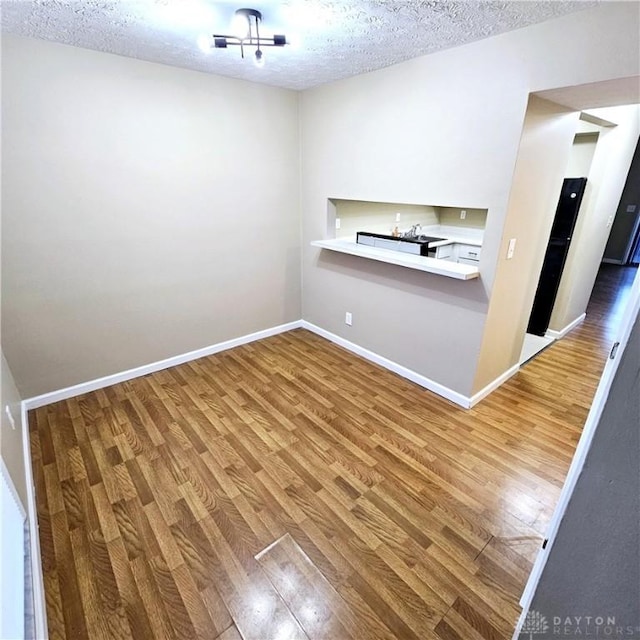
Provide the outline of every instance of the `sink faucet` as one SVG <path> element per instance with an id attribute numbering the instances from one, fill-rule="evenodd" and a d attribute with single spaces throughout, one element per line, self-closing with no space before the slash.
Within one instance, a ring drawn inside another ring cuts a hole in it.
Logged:
<path id="1" fill-rule="evenodd" d="M 422 224 L 419 223 L 412 225 L 410 230 L 406 233 L 406 236 L 409 237 L 414 238 L 420 235 L 421 231 L 421 225 Z"/>

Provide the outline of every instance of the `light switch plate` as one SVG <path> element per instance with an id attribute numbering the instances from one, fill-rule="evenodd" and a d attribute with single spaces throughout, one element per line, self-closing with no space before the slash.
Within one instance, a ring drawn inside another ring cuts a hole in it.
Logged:
<path id="1" fill-rule="evenodd" d="M 340 218 L 336 218 L 335 221 L 335 229 L 338 230 L 339 230 L 341 226 L 341 222 Z"/>
<path id="2" fill-rule="evenodd" d="M 513 238 L 509 240 L 507 255 L 508 260 L 512 259 L 514 254 L 516 243 L 516 238 Z"/>
<path id="3" fill-rule="evenodd" d="M 626 211 L 628 213 L 634 213 L 636 210 L 636 206 L 638 205 L 632 204 L 628 205 L 627 204 Z"/>
<path id="4" fill-rule="evenodd" d="M 5 412 L 8 418 L 10 424 L 13 430 L 14 428 L 14 431 L 16 427 L 14 418 L 10 409 L 9 405 L 5 405 Z"/>

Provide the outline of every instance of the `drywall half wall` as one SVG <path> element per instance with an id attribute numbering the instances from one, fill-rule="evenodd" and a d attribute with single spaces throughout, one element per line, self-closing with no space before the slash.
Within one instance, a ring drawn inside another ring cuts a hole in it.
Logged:
<path id="1" fill-rule="evenodd" d="M 21 405 L 21 398 L 15 384 L 14 379 L 3 352 L 1 358 L 0 385 L 0 404 L 2 411 L 0 418 L 0 453 L 25 510 L 27 509 L 27 489 L 23 443 L 24 435 L 23 430 L 27 426 L 22 424 Z M 7 407 L 12 418 L 8 418 Z"/>
<path id="2" fill-rule="evenodd" d="M 558 531 L 531 605 L 530 609 L 545 617 L 548 625 L 546 632 L 534 633 L 534 637 L 542 640 L 560 637 L 585 637 L 640 638 L 640 529 L 638 521 L 640 510 L 640 431 L 638 427 L 640 415 L 640 327 L 637 319 L 623 355 L 582 471 Z"/>
<path id="3" fill-rule="evenodd" d="M 28 397 L 150 363 L 300 318 L 300 265 L 298 96 L 294 92 L 42 41 L 2 36 L 2 226 L 2 313 L 4 350 L 22 395 Z"/>
<path id="4" fill-rule="evenodd" d="M 503 278 L 517 288 L 527 285 L 531 265 L 514 260 L 505 265 L 508 236 L 504 235 L 512 180 L 529 94 L 533 91 L 639 75 L 638 6 L 627 3 L 607 3 L 563 18 L 441 52 L 304 92 L 301 101 L 302 160 L 301 201 L 303 220 L 303 317 L 312 323 L 402 365 L 467 397 L 517 364 L 520 317 L 508 300 L 488 318 L 489 301 L 496 286 L 508 290 Z M 479 280 L 461 282 L 310 247 L 310 241 L 324 238 L 327 230 L 327 197 L 388 202 L 436 203 L 440 206 L 488 209 Z M 575 129 L 567 125 L 565 165 Z M 353 312 L 353 326 L 344 325 L 345 310 Z M 520 235 L 516 255 L 531 238 Z M 568 124 L 578 116 L 563 110 Z M 477 377 L 481 348 L 484 352 L 481 371 Z"/>
<path id="5" fill-rule="evenodd" d="M 585 313 L 603 255 L 615 213 L 618 206 L 640 132 L 640 108 L 636 105 L 594 110 L 590 112 L 601 119 L 615 124 L 616 126 L 601 128 L 589 172 L 587 185 L 568 253 L 549 325 L 550 330 L 560 332 Z"/>

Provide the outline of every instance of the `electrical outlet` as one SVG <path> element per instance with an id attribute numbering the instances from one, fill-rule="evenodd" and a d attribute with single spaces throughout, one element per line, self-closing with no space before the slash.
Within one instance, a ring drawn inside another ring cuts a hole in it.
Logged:
<path id="1" fill-rule="evenodd" d="M 16 427 L 14 418 L 10 409 L 9 405 L 5 405 L 5 412 L 8 418 L 10 424 L 13 430 L 14 428 L 14 431 Z"/>
<path id="2" fill-rule="evenodd" d="M 461 210 L 460 215 L 460 219 L 462 220 L 466 219 L 466 214 L 467 214 L 466 210 Z"/>
<path id="3" fill-rule="evenodd" d="M 340 218 L 336 218 L 335 221 L 335 229 L 338 230 L 341 228 L 341 220 Z"/>
<path id="4" fill-rule="evenodd" d="M 513 238 L 509 240 L 507 255 L 507 259 L 509 260 L 513 258 L 515 248 L 516 244 L 516 238 Z"/>
<path id="5" fill-rule="evenodd" d="M 350 312 L 346 312 L 345 315 L 345 324 L 349 326 L 352 326 L 352 313 Z"/>
<path id="6" fill-rule="evenodd" d="M 401 220 L 401 213 L 397 211 L 395 219 L 396 222 L 400 222 Z"/>

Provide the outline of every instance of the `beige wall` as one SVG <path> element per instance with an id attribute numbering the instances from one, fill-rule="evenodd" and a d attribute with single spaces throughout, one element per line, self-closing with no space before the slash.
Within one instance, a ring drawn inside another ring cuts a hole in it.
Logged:
<path id="1" fill-rule="evenodd" d="M 131 368 L 300 318 L 300 270 L 298 96 L 293 92 L 46 42 L 2 35 L 3 90 L 2 94 L 3 344 L 19 390 L 28 397 Z"/>
<path id="2" fill-rule="evenodd" d="M 588 175 L 587 189 L 582 203 L 566 261 L 549 326 L 550 330 L 561 331 L 585 312 L 593 287 L 611 228 L 611 222 L 618 206 L 638 139 L 640 123 L 640 108 L 636 105 L 590 111 L 601 119 L 617 124 L 615 127 L 602 127 Z"/>
<path id="3" fill-rule="evenodd" d="M 484 229 L 486 225 L 487 210 L 464 207 L 459 208 L 391 203 L 369 202 L 350 200 L 331 199 L 328 205 L 327 227 L 326 238 L 345 238 L 355 236 L 358 231 L 368 231 L 378 233 L 391 234 L 397 226 L 399 231 L 405 231 L 415 224 L 419 224 L 425 227 L 432 225 L 442 225 L 476 229 Z M 335 219 L 340 218 L 340 229 L 335 229 Z M 465 219 L 459 218 L 462 208 L 466 211 Z M 396 216 L 399 212 L 401 222 L 396 222 Z"/>
<path id="4" fill-rule="evenodd" d="M 474 387 L 474 391 L 478 391 L 518 362 L 557 203 L 578 122 L 579 114 L 557 104 L 531 96 L 526 114 L 504 227 L 496 279 L 491 298 Z M 518 239 L 512 260 L 506 260 L 509 238 Z"/>
<path id="5" fill-rule="evenodd" d="M 392 232 L 397 226 L 399 230 L 406 230 L 415 224 L 428 225 L 436 225 L 439 221 L 433 206 L 414 205 L 344 200 L 332 200 L 333 207 L 329 206 L 330 211 L 335 211 L 335 216 L 330 216 L 333 220 L 335 225 L 335 218 L 339 218 L 341 223 L 339 230 L 332 231 L 331 218 L 328 222 L 328 237 L 348 237 L 355 236 L 358 231 L 367 231 L 388 234 Z M 396 213 L 400 213 L 400 222 L 396 222 Z"/>
<path id="6" fill-rule="evenodd" d="M 467 396 L 512 366 L 521 326 L 520 308 L 513 314 L 513 302 L 507 294 L 511 286 L 525 287 L 534 264 L 534 251 L 526 262 L 516 258 L 505 265 L 509 197 L 529 92 L 639 75 L 639 26 L 637 6 L 629 3 L 607 3 L 563 18 L 449 50 L 304 92 L 301 99 L 302 162 L 301 201 L 303 220 L 303 318 Z M 488 208 L 488 215 L 481 264 L 481 281 L 461 282 L 312 248 L 309 242 L 326 236 L 326 198 L 330 197 L 387 202 L 431 202 L 443 206 Z M 561 179 L 573 137 L 576 115 L 559 113 L 564 163 L 559 171 Z M 496 290 L 505 292 L 503 303 L 489 313 L 489 298 Z M 517 252 L 538 237 L 520 236 Z M 353 327 L 344 325 L 344 311 L 353 312 Z M 557 189 L 556 178 L 545 186 Z"/>
<path id="7" fill-rule="evenodd" d="M 439 207 L 437 210 L 440 224 L 450 226 L 464 227 L 478 229 L 483 229 L 486 227 L 487 211 L 482 209 L 460 208 L 449 208 Z M 466 213 L 465 218 L 461 220 L 461 209 L 465 209 Z"/>
<path id="8" fill-rule="evenodd" d="M 595 151 L 599 133 L 602 128 L 598 127 L 598 132 L 581 133 L 575 135 L 567 167 L 565 171 L 565 177 L 586 177 L 588 176 Z"/>
<path id="9" fill-rule="evenodd" d="M 522 321 L 506 291 L 527 283 L 536 258 L 504 262 L 511 218 L 510 191 L 529 93 L 639 75 L 639 19 L 635 4 L 612 2 L 562 18 L 421 58 L 305 92 L 299 97 L 291 92 L 43 42 L 4 37 L 3 147 L 3 308 L 5 352 L 20 390 L 28 396 L 126 369 L 301 317 L 467 396 L 511 365 Z M 309 247 L 310 240 L 327 237 L 328 198 L 389 202 L 425 202 L 453 208 L 488 208 L 480 281 L 462 282 Z M 303 298 L 300 306 L 300 214 L 302 218 Z M 520 237 L 517 251 L 539 237 Z M 344 311 L 353 312 L 353 327 L 344 325 Z"/>
<path id="10" fill-rule="evenodd" d="M 12 374 L 2 352 L 1 357 L 0 386 L 1 390 L 0 405 L 2 409 L 0 419 L 0 453 L 25 509 L 27 508 L 27 492 L 23 446 L 23 427 L 21 415 L 21 397 L 16 387 Z M 15 430 L 11 425 L 5 409 L 8 406 L 14 419 Z"/>

